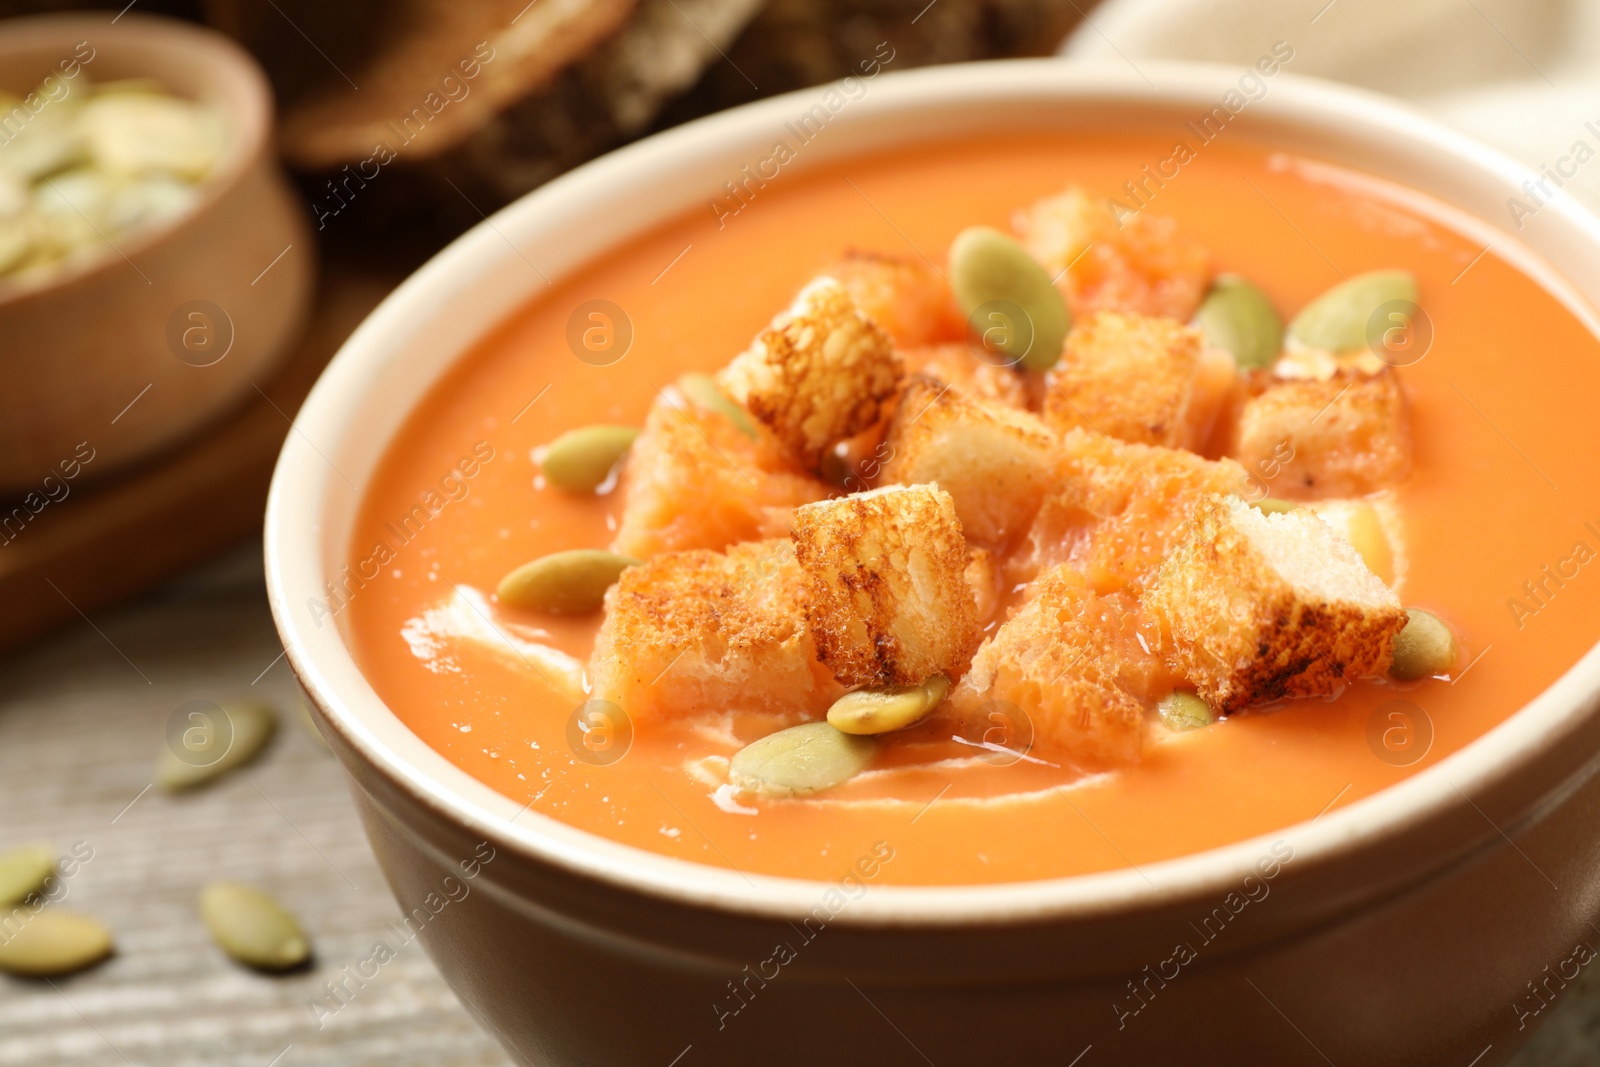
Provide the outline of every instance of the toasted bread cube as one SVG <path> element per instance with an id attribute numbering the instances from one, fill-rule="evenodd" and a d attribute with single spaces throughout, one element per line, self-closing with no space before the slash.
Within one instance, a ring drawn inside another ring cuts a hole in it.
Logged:
<path id="1" fill-rule="evenodd" d="M 1103 594 L 1125 589 L 1138 592 L 1175 545 L 1196 504 L 1209 493 L 1240 494 L 1249 486 L 1245 471 L 1232 460 L 1209 461 L 1186 451 L 1125 443 L 1076 428 L 1061 437 L 1061 459 L 1055 488 L 1046 496 L 1035 517 L 1026 542 L 1012 558 L 1007 571 L 1013 581 L 1025 581 L 1050 565 L 1067 561 L 1087 577 L 1092 588 Z"/>
<path id="2" fill-rule="evenodd" d="M 1182 541 L 1163 564 L 1145 596 L 1145 604 L 1160 628 L 1159 650 L 1219 713 L 1257 703 L 1290 698 L 1335 695 L 1347 681 L 1383 674 L 1391 660 L 1393 639 L 1408 617 L 1396 595 L 1368 569 L 1357 552 L 1310 509 L 1268 514 L 1235 497 L 1210 496 L 1199 504 Z"/>
<path id="3" fill-rule="evenodd" d="M 1252 376 L 1237 415 L 1229 450 L 1273 495 L 1295 499 L 1359 496 L 1399 483 L 1410 471 L 1412 456 L 1408 408 L 1396 374 L 1387 366 L 1374 375 L 1344 369 L 1327 380 L 1284 380 L 1262 373 Z"/>
<path id="4" fill-rule="evenodd" d="M 999 581 L 1001 577 L 997 559 L 990 550 L 980 547 L 970 547 L 968 564 L 964 572 L 964 578 L 972 594 L 979 626 L 986 626 L 994 616 L 999 606 Z"/>
<path id="5" fill-rule="evenodd" d="M 839 681 L 847 686 L 920 683 L 936 673 L 958 676 L 976 643 L 979 629 L 975 601 L 964 576 L 970 558 L 951 496 L 935 485 L 885 487 L 796 509 L 793 536 L 800 564 L 810 583 L 805 609 L 820 655 Z"/>
<path id="6" fill-rule="evenodd" d="M 819 659 L 805 622 L 806 582 L 789 539 L 736 544 L 725 553 L 704 550 L 664 553 L 626 571 L 606 595 L 605 617 L 597 637 L 590 667 L 594 696 L 617 703 L 633 721 L 686 716 L 729 709 L 821 715 L 841 691 Z"/>
<path id="7" fill-rule="evenodd" d="M 656 400 L 630 450 L 623 469 L 624 510 L 612 549 L 642 559 L 658 553 L 702 548 L 720 550 L 736 542 L 788 535 L 793 507 L 828 496 L 828 487 L 819 481 L 786 467 L 786 450 L 767 434 L 753 439 L 718 411 L 699 407 L 671 387 Z"/>
<path id="8" fill-rule="evenodd" d="M 1042 421 L 1030 413 L 965 395 L 960 389 L 931 379 L 917 378 L 904 388 L 886 439 L 889 458 L 881 474 L 883 482 L 910 485 L 935 482 L 952 497 L 964 533 L 974 541 L 1001 547 L 1026 529 L 1055 475 L 1057 438 Z"/>
<path id="9" fill-rule="evenodd" d="M 852 249 L 821 272 L 839 281 L 863 313 L 876 322 L 899 347 L 913 347 L 957 341 L 964 335 L 965 325 L 948 282 L 923 260 Z"/>
<path id="10" fill-rule="evenodd" d="M 1234 361 L 1227 352 L 1204 348 L 1200 331 L 1169 319 L 1101 311 L 1070 333 L 1065 357 L 1047 377 L 1044 414 L 1052 426 L 1062 431 L 1079 426 L 1129 442 L 1199 450 L 1209 437 L 1219 409 L 1234 379 Z"/>
<path id="11" fill-rule="evenodd" d="M 1022 372 L 1009 366 L 987 361 L 978 354 L 983 351 L 980 347 L 963 342 L 902 349 L 906 375 L 920 375 L 937 379 L 947 384 L 956 386 L 981 399 L 997 401 L 1011 407 L 1026 410 L 1029 406 L 1029 377 Z"/>
<path id="12" fill-rule="evenodd" d="M 788 447 L 805 470 L 817 471 L 824 450 L 834 443 L 861 432 L 878 420 L 883 402 L 893 395 L 902 374 L 902 363 L 887 334 L 860 311 L 839 281 L 823 276 L 806 285 L 789 310 L 774 318 L 772 325 L 722 371 L 718 380 L 729 395 L 769 428 Z"/>
<path id="13" fill-rule="evenodd" d="M 1188 323 L 1207 291 L 1212 273 L 1211 254 L 1202 246 L 1180 235 L 1172 219 L 1130 211 L 1109 199 L 1096 198 L 1081 188 L 1070 188 L 1062 194 L 1039 201 L 1018 216 L 1017 226 L 1025 246 L 1058 282 L 1074 314 L 1081 317 L 1103 309 L 1162 316 Z"/>
<path id="14" fill-rule="evenodd" d="M 969 671 L 949 696 L 943 716 L 979 721 L 999 708 L 1016 733 L 1031 734 L 1034 747 L 1048 758 L 1066 757 L 1092 765 L 1125 764 L 1139 759 L 1144 736 L 1145 693 L 1171 679 L 1157 659 L 1138 645 L 1138 605 L 1123 595 L 1097 596 L 1080 575 L 1062 565 L 1044 573 L 1030 588 L 1031 597 L 978 648 Z"/>

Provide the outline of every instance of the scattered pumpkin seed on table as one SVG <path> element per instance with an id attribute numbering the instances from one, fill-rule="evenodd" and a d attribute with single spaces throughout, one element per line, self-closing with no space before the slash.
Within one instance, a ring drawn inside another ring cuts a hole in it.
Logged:
<path id="1" fill-rule="evenodd" d="M 601 424 L 584 427 L 567 432 L 547 445 L 540 460 L 542 473 L 549 482 L 568 492 L 591 495 L 609 479 L 614 469 L 641 431 L 639 427 Z"/>
<path id="2" fill-rule="evenodd" d="M 808 723 L 778 731 L 751 743 L 734 755 L 730 765 L 730 779 L 735 786 L 746 792 L 776 797 L 802 796 L 839 785 L 864 770 L 875 752 L 875 744 L 871 739 L 843 733 L 826 721 Z"/>
<path id="3" fill-rule="evenodd" d="M 0 855 L 0 907 L 7 907 L 22 902 L 32 893 L 42 892 L 48 879 L 56 872 L 58 853 L 48 845 L 34 844 L 10 850 Z"/>
<path id="4" fill-rule="evenodd" d="M 154 783 L 167 792 L 186 790 L 208 783 L 250 762 L 264 749 L 275 733 L 277 726 L 277 716 L 269 706 L 256 703 L 230 703 L 220 706 L 231 728 L 226 734 L 213 728 L 201 737 L 207 745 L 215 745 L 219 751 L 211 752 L 204 746 L 191 749 L 186 756 L 180 756 L 169 743 L 159 752 Z"/>
<path id="5" fill-rule="evenodd" d="M 943 700 L 950 687 L 949 679 L 941 675 L 935 675 L 919 685 L 882 687 L 856 690 L 841 697 L 829 708 L 827 722 L 843 733 L 855 735 L 876 735 L 905 728 L 921 720 Z"/>
<path id="6" fill-rule="evenodd" d="M 1269 367 L 1275 362 L 1282 348 L 1284 330 L 1280 317 L 1267 295 L 1251 282 L 1239 275 L 1225 274 L 1218 276 L 1194 318 L 1194 324 L 1200 327 L 1208 344 L 1230 351 L 1240 369 L 1257 369 Z"/>
<path id="7" fill-rule="evenodd" d="M 971 327 L 992 351 L 997 351 L 1023 369 L 1042 371 L 1052 367 L 1059 361 L 1072 320 L 1064 298 L 1043 267 L 1017 241 L 991 228 L 978 226 L 961 231 L 952 243 L 949 255 L 950 282 L 963 313 Z M 1000 305 L 1009 304 L 1020 310 L 1026 322 L 1019 324 Z M 1000 321 L 975 321 L 975 317 Z"/>
<path id="8" fill-rule="evenodd" d="M 1381 270 L 1358 275 L 1327 290 L 1304 308 L 1289 325 L 1288 337 L 1300 346 L 1338 354 L 1368 347 L 1368 331 L 1371 318 L 1386 303 L 1401 301 L 1416 305 L 1418 292 L 1414 276 L 1402 270 Z"/>
<path id="9" fill-rule="evenodd" d="M 642 562 L 632 557 L 597 549 L 576 549 L 546 555 L 521 566 L 506 575 L 497 586 L 497 596 L 502 604 L 560 614 L 582 614 L 597 610 L 602 606 L 607 589 L 617 581 L 623 571 Z"/>
<path id="10" fill-rule="evenodd" d="M 16 930 L 0 940 L 0 971 L 28 977 L 53 977 L 72 973 L 93 965 L 110 955 L 113 949 L 113 938 L 109 929 L 95 919 L 51 906 L 12 918 Z"/>
<path id="11" fill-rule="evenodd" d="M 261 890 L 232 882 L 214 882 L 205 886 L 200 895 L 200 912 L 203 923 L 218 946 L 236 961 L 261 970 L 277 971 L 292 968 L 305 962 L 310 957 L 310 944 L 295 917 L 274 898 Z"/>

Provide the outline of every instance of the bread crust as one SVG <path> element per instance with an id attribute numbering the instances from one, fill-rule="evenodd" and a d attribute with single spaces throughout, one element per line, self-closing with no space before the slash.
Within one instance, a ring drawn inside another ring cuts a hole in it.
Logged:
<path id="1" fill-rule="evenodd" d="M 821 658 L 845 686 L 916 684 L 939 672 L 955 678 L 964 670 L 979 634 L 976 602 L 965 576 L 970 559 L 952 497 L 935 485 L 888 487 L 804 506 L 796 511 L 793 536 L 800 565 L 808 579 L 805 612 Z"/>

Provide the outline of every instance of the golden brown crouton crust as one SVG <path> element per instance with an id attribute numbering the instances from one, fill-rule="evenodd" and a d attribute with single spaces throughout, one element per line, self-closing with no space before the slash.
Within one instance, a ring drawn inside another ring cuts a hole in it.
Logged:
<path id="1" fill-rule="evenodd" d="M 590 671 L 596 697 L 616 702 L 636 722 L 655 717 L 678 717 L 727 709 L 820 715 L 841 691 L 820 662 L 804 621 L 806 584 L 789 539 L 735 544 L 726 554 L 705 550 L 665 553 L 626 571 L 607 594 L 605 618 L 596 640 Z"/>
<path id="2" fill-rule="evenodd" d="M 1209 427 L 1211 414 L 1192 411 L 1201 362 L 1202 340 L 1199 331 L 1168 319 L 1103 311 L 1077 326 L 1069 336 L 1065 357 L 1047 377 L 1044 418 L 1061 432 L 1078 426 L 1126 441 L 1168 447 L 1196 447 Z"/>
<path id="3" fill-rule="evenodd" d="M 939 672 L 954 677 L 964 670 L 979 631 L 975 601 L 964 575 L 970 558 L 951 496 L 934 485 L 896 486 L 809 505 L 796 511 L 793 538 L 810 586 L 805 610 L 821 657 L 844 685 L 916 684 Z"/>
<path id="4" fill-rule="evenodd" d="M 882 404 L 894 393 L 902 374 L 902 363 L 887 334 L 858 308 L 838 281 L 824 277 L 809 283 L 789 310 L 782 314 L 719 374 L 720 385 L 790 448 L 803 469 L 817 471 L 823 451 L 832 444 L 863 431 L 879 419 Z"/>
<path id="5" fill-rule="evenodd" d="M 1143 602 L 1159 626 L 1158 649 L 1217 711 L 1227 712 L 1252 704 L 1290 698 L 1335 695 L 1347 681 L 1384 673 L 1391 659 L 1393 638 L 1406 625 L 1407 613 L 1378 579 L 1367 574 L 1381 594 L 1369 601 L 1328 600 L 1295 588 L 1252 543 L 1239 524 L 1238 510 L 1249 511 L 1241 502 L 1214 495 L 1199 503 L 1183 539 L 1161 567 Z M 1329 567 L 1366 571 L 1357 553 L 1329 531 L 1328 543 L 1319 546 Z M 1322 522 L 1304 510 L 1293 516 L 1263 516 L 1261 520 Z"/>
<path id="6" fill-rule="evenodd" d="M 1360 496 L 1398 483 L 1409 474 L 1412 456 L 1408 408 L 1396 373 L 1386 366 L 1374 375 L 1346 369 L 1326 381 L 1275 378 L 1263 371 L 1251 376 L 1240 404 L 1228 452 L 1248 468 L 1254 479 L 1266 484 L 1272 495 L 1296 499 Z"/>
<path id="7" fill-rule="evenodd" d="M 1018 409 L 1030 408 L 1030 375 L 1012 367 L 989 362 L 975 355 L 976 347 L 963 342 L 902 349 L 905 371 L 908 376 L 920 374 L 960 388 L 975 397 L 996 401 Z"/>
<path id="8" fill-rule="evenodd" d="M 612 549 L 641 559 L 663 552 L 702 548 L 719 550 L 737 542 L 787 535 L 793 507 L 827 496 L 827 485 L 784 467 L 783 449 L 769 437 L 754 441 L 720 413 L 698 408 L 674 389 L 669 389 L 652 406 L 643 431 L 633 444 L 623 469 L 624 511 Z"/>
<path id="9" fill-rule="evenodd" d="M 886 331 L 898 347 L 915 347 L 959 340 L 965 332 L 965 325 L 948 282 L 923 260 L 853 249 L 821 271 L 821 275 L 834 278 L 842 284 L 859 309 Z"/>
<path id="10" fill-rule="evenodd" d="M 1056 488 L 1044 498 L 1024 544 L 1013 557 L 1008 569 L 1013 580 L 1027 580 L 1052 563 L 1069 562 L 1102 594 L 1126 588 L 1138 591 L 1178 540 L 1195 504 L 1208 493 L 1241 494 L 1248 488 L 1245 471 L 1233 460 L 1208 461 L 1190 452 L 1121 442 L 1077 428 L 1062 436 Z"/>
<path id="11" fill-rule="evenodd" d="M 998 704 L 1018 708 L 1032 725 L 1035 746 L 1047 756 L 1064 756 L 1090 764 L 1128 763 L 1139 759 L 1144 735 L 1144 704 L 1138 696 L 1161 666 L 1136 643 L 1137 610 L 1124 596 L 1100 597 L 1070 568 L 1061 566 L 1044 573 L 1033 585 L 1031 598 L 984 642 L 973 658 L 971 669 L 951 694 L 945 714 L 965 718 L 981 718 Z"/>
<path id="12" fill-rule="evenodd" d="M 1187 323 L 1209 288 L 1212 270 L 1209 250 L 1179 233 L 1173 220 L 1143 212 L 1114 214 L 1109 199 L 1096 197 L 1081 188 L 1070 188 L 1062 194 L 1039 201 L 1018 216 L 1017 224 L 1024 244 L 1058 282 L 1075 316 L 1086 316 L 1102 309 L 1163 316 Z"/>
<path id="13" fill-rule="evenodd" d="M 914 378 L 904 388 L 886 438 L 889 458 L 881 474 L 882 482 L 909 485 L 935 482 L 952 497 L 965 534 L 974 541 L 1001 547 L 1028 527 L 1048 486 L 1054 481 L 1058 442 L 1055 434 L 1034 414 L 966 395 L 960 388 L 927 378 Z"/>

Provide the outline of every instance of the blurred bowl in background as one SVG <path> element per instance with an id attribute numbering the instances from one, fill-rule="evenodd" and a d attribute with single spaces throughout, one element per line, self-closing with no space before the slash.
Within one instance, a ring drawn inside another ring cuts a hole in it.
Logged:
<path id="1" fill-rule="evenodd" d="M 52 74 L 54 92 L 0 115 L 0 145 L 10 148 L 43 131 L 39 118 L 97 83 L 150 78 L 174 96 L 207 104 L 221 112 L 229 132 L 227 146 L 190 206 L 162 222 L 112 235 L 84 216 L 105 244 L 96 254 L 64 261 L 48 278 L 0 283 L 0 493 L 51 492 L 46 476 L 97 478 L 151 455 L 221 415 L 266 376 L 301 330 L 310 303 L 314 249 L 303 209 L 293 198 L 271 147 L 272 99 L 265 79 L 250 56 L 219 33 L 161 18 L 101 14 L 11 19 L 0 26 L 0 92 L 24 97 Z"/>

